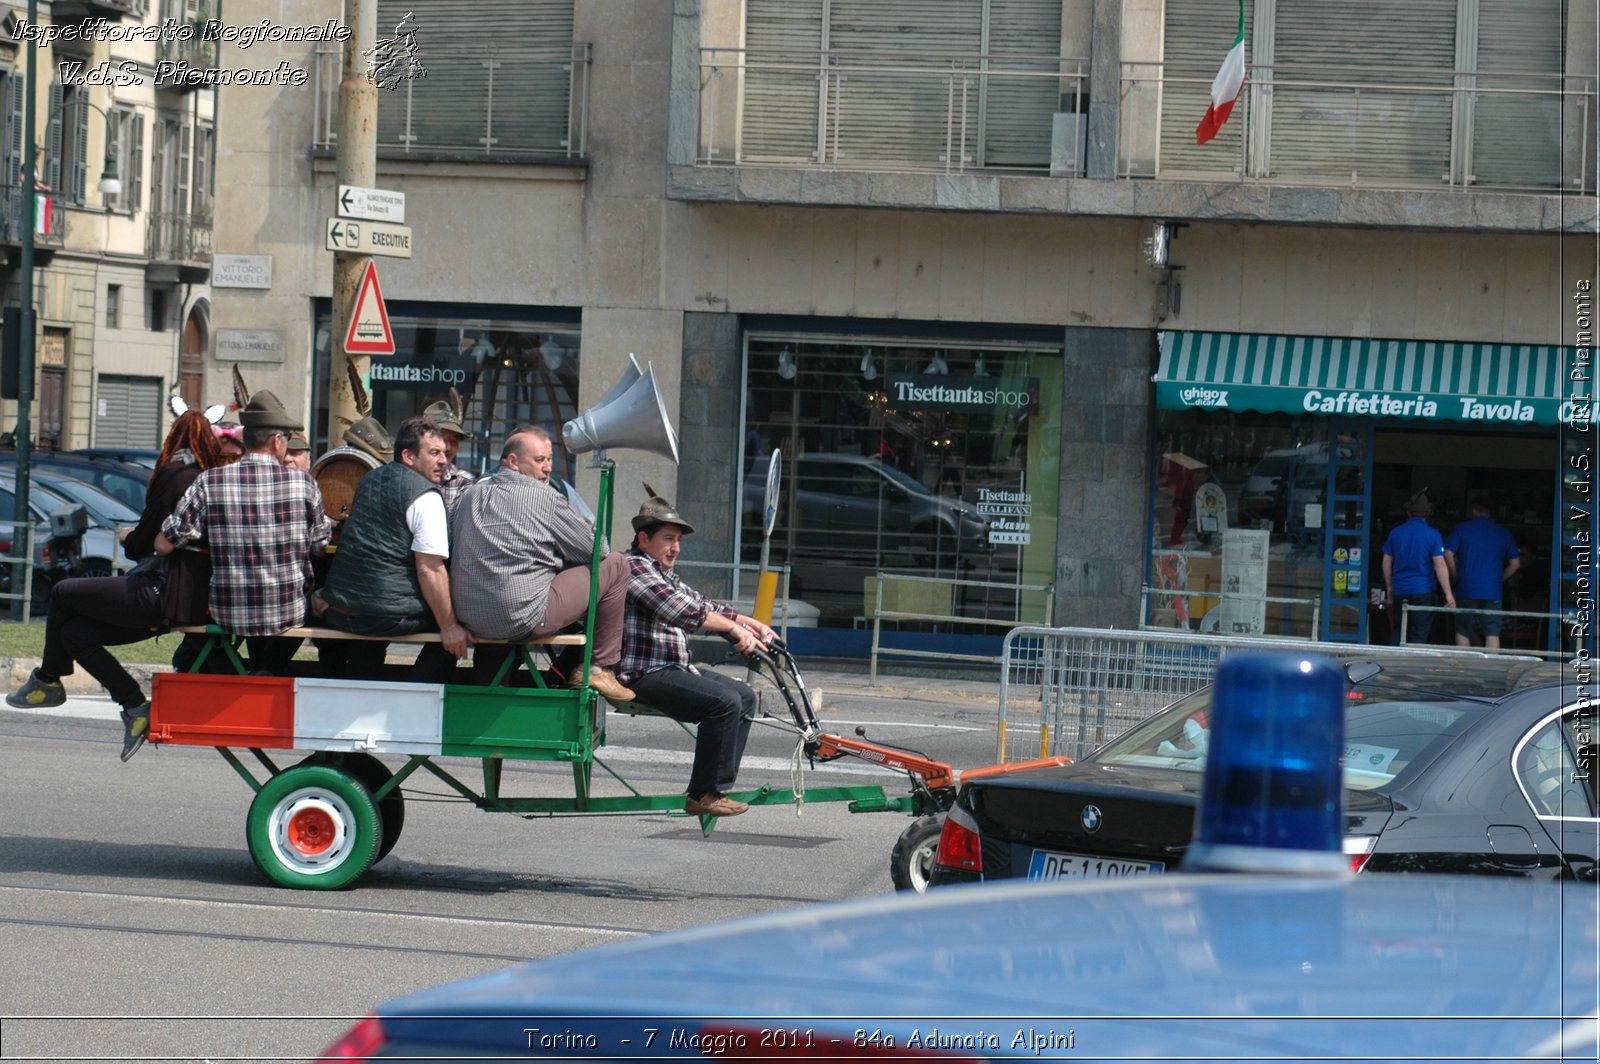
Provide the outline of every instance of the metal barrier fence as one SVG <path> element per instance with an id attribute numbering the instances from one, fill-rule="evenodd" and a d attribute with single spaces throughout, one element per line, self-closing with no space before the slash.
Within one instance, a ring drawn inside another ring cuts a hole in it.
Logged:
<path id="1" fill-rule="evenodd" d="M 10 540 L 22 529 L 27 541 L 27 552 L 19 558 L 8 552 L 0 555 L 0 565 L 14 567 L 5 573 L 4 591 L 0 591 L 0 600 L 11 602 L 20 600 L 22 623 L 30 622 L 33 589 L 35 544 L 35 526 L 30 522 L 0 521 L 0 528 L 10 527 Z M 16 590 L 16 567 L 22 570 L 22 587 L 20 592 Z M 9 616 L 9 609 L 4 612 Z"/>
<path id="2" fill-rule="evenodd" d="M 930 623 L 946 623 L 1008 628 L 1014 628 L 1022 608 L 1020 597 L 1022 592 L 1044 593 L 1043 617 L 1053 617 L 1054 585 L 1025 585 L 896 574 L 881 571 L 876 572 L 870 662 L 870 682 L 876 682 L 879 654 L 994 663 L 992 656 L 886 647 L 881 646 L 881 628 L 883 620 L 903 620 Z M 1004 618 L 985 618 L 956 615 L 952 602 L 959 588 L 997 589 L 1017 593 L 1017 607 L 1012 616 Z M 944 600 L 947 606 L 947 612 L 884 609 L 884 588 L 890 583 L 939 585 L 935 590 L 947 589 Z"/>
<path id="3" fill-rule="evenodd" d="M 1104 744 L 1157 710 L 1209 683 L 1220 658 L 1236 650 L 1286 650 L 1325 654 L 1354 650 L 1377 657 L 1442 654 L 1479 659 L 1491 656 L 1480 651 L 1434 647 L 1390 647 L 1280 639 L 1232 637 L 1106 629 L 1022 627 L 1005 637 L 998 715 L 997 762 L 1016 761 L 1061 754 L 1077 758 Z"/>
<path id="4" fill-rule="evenodd" d="M 1475 609 L 1462 607 L 1424 606 L 1407 603 L 1400 603 L 1400 643 L 1407 643 L 1409 634 L 1410 614 L 1417 613 L 1464 615 L 1498 616 L 1506 619 L 1521 618 L 1546 621 L 1561 620 L 1562 614 L 1547 612 Z M 1552 659 L 1564 657 L 1566 652 L 1561 650 L 1519 649 L 1508 651 L 1518 655 L 1529 655 Z"/>

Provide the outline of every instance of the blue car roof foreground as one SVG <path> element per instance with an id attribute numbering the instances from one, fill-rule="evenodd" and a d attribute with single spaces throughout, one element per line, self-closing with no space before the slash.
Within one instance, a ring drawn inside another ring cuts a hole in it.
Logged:
<path id="1" fill-rule="evenodd" d="M 712 1037 L 744 1037 L 753 1056 L 762 1032 L 802 1030 L 813 1046 L 843 1055 L 939 1049 L 980 1057 L 1216 1056 L 1290 1059 L 1326 1055 L 1337 1046 L 1369 1060 L 1522 1056 L 1555 1048 L 1592 1057 L 1595 1050 L 1597 891 L 1591 886 L 1537 884 L 1468 877 L 1396 877 L 1350 880 L 1254 875 L 1195 874 L 1101 884 L 992 884 L 812 907 L 599 947 L 401 998 L 376 1011 L 386 1041 L 552 1054 L 581 1047 L 584 1057 L 698 1055 Z M 728 987 L 730 996 L 716 1011 L 685 1008 L 685 986 Z"/>
<path id="2" fill-rule="evenodd" d="M 1595 885 L 1416 876 L 1354 879 L 1341 854 L 1344 671 L 1323 654 L 1239 653 L 1219 664 L 1206 780 L 1192 853 L 1179 874 L 1103 882 L 982 884 L 797 910 L 602 947 L 406 997 L 381 1008 L 337 1047 L 348 1056 L 446 1046 L 453 1052 L 575 1058 L 951 1055 L 958 1059 L 1300 1059 L 1357 1054 L 1363 1060 L 1523 1058 L 1566 1053 L 1595 1057 L 1600 996 L 1600 892 Z M 692 985 L 724 989 L 718 1009 L 684 1001 Z"/>

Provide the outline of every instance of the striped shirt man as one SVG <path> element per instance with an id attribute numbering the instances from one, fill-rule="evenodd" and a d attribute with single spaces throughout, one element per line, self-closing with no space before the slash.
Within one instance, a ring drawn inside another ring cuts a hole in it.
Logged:
<path id="1" fill-rule="evenodd" d="M 234 635 L 267 637 L 304 622 L 307 596 L 312 586 L 311 556 L 327 547 L 331 529 L 317 484 L 307 472 L 286 467 L 269 454 L 251 451 L 235 463 L 205 470 L 183 496 L 175 512 L 163 522 L 162 532 L 177 548 L 203 539 L 213 562 L 209 609 L 217 624 Z"/>

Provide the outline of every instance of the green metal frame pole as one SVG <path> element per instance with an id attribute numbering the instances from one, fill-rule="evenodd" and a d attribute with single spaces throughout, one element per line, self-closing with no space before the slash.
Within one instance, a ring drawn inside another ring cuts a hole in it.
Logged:
<path id="1" fill-rule="evenodd" d="M 34 308 L 35 231 L 37 221 L 36 168 L 37 160 L 36 141 L 37 41 L 30 31 L 26 47 L 21 215 L 22 224 L 19 281 L 19 329 L 17 415 L 14 430 L 15 466 L 13 518 L 21 522 L 12 538 L 12 556 L 26 559 L 25 564 L 31 566 L 32 537 L 27 534 L 31 524 L 30 482 L 31 444 L 31 409 L 34 387 L 35 335 Z M 37 25 L 37 0 L 28 0 L 28 25 L 30 30 Z M 19 598 L 12 602 L 12 619 L 22 619 L 26 602 Z M 20 567 L 16 571 L 27 575 Z"/>

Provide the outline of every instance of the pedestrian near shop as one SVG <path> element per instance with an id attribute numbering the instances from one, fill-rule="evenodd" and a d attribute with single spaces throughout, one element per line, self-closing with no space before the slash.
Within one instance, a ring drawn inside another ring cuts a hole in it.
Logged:
<path id="1" fill-rule="evenodd" d="M 1426 520 L 1432 515 L 1432 504 L 1425 491 L 1416 492 L 1406 503 L 1407 520 L 1391 531 L 1383 546 L 1383 575 L 1391 607 L 1391 645 L 1400 645 L 1403 609 L 1405 605 L 1435 607 L 1439 604 L 1438 588 L 1442 588 L 1444 605 L 1452 610 L 1456 606 L 1441 535 Z M 1425 608 L 1406 617 L 1407 643 L 1428 644 L 1435 613 Z"/>
<path id="2" fill-rule="evenodd" d="M 1473 503 L 1469 519 L 1456 525 L 1445 545 L 1445 559 L 1460 594 L 1459 608 L 1490 612 L 1464 613 L 1457 616 L 1456 643 L 1460 646 L 1472 646 L 1479 637 L 1487 650 L 1496 651 L 1500 648 L 1504 584 L 1521 566 L 1520 551 L 1512 535 L 1495 521 L 1488 503 L 1481 500 Z"/>

